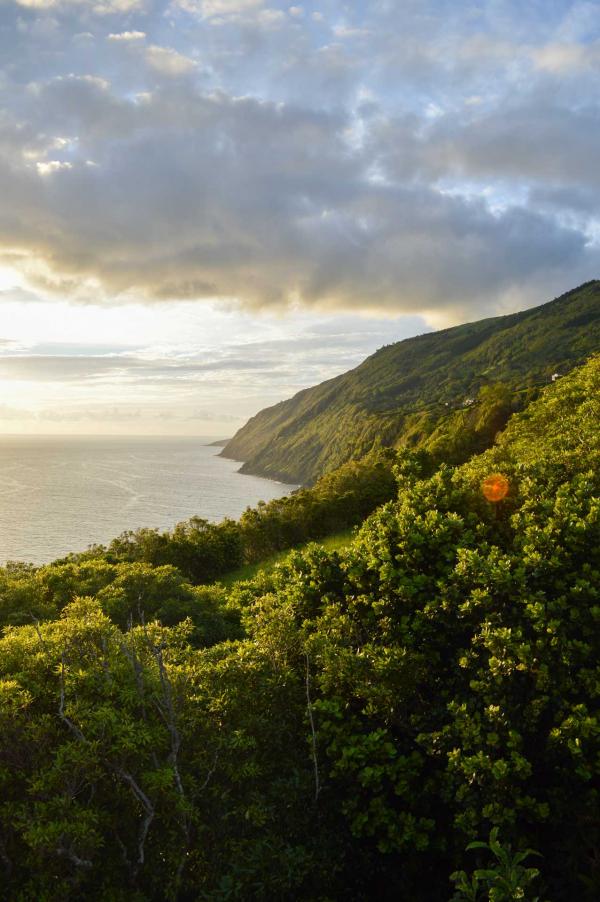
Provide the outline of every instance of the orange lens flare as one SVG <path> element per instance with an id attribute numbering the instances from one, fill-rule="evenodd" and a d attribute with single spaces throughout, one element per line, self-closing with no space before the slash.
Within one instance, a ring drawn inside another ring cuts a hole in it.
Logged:
<path id="1" fill-rule="evenodd" d="M 492 474 L 483 481 L 482 486 L 482 492 L 487 500 L 494 503 L 501 501 L 507 496 L 509 489 L 509 483 L 507 478 L 501 474 Z"/>

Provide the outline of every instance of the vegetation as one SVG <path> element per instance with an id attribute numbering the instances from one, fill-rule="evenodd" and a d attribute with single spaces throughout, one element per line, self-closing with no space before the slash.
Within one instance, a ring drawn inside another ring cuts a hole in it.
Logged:
<path id="1" fill-rule="evenodd" d="M 243 567 L 253 566 L 285 550 L 347 529 L 362 522 L 368 514 L 396 494 L 396 484 L 392 469 L 397 456 L 388 450 L 378 450 L 357 461 L 351 461 L 321 479 L 310 489 L 303 489 L 268 503 L 260 502 L 256 508 L 248 508 L 237 522 L 227 519 L 218 524 L 196 517 L 177 525 L 173 531 L 161 531 L 147 528 L 126 532 L 112 541 L 108 547 L 96 546 L 81 554 L 72 554 L 65 559 L 65 563 L 99 559 L 112 563 L 141 562 L 157 567 L 174 566 L 193 584 L 210 583 Z"/>
<path id="2" fill-rule="evenodd" d="M 486 868 L 475 870 L 470 879 L 464 871 L 459 871 L 452 875 L 451 879 L 456 885 L 456 892 L 451 902 L 477 902 L 487 890 L 487 898 L 495 902 L 512 902 L 519 899 L 525 899 L 528 888 L 541 873 L 537 868 L 526 867 L 524 863 L 529 858 L 538 854 L 533 850 L 525 850 L 512 856 L 510 848 L 504 848 L 498 838 L 498 828 L 494 827 L 490 834 L 489 843 L 476 841 L 469 844 L 467 850 L 482 849 L 491 852 L 495 859 L 494 863 Z"/>
<path id="3" fill-rule="evenodd" d="M 600 282 L 592 281 L 541 307 L 515 314 L 471 323 L 410 339 L 382 348 L 353 370 L 305 391 L 254 416 L 224 448 L 223 455 L 245 462 L 241 471 L 306 485 L 350 459 L 359 458 L 376 446 L 419 447 L 431 451 L 438 462 L 458 463 L 491 445 L 497 432 L 504 427 L 512 411 L 522 409 L 556 373 L 564 374 L 600 350 Z"/>
<path id="4" fill-rule="evenodd" d="M 227 574 L 219 579 L 220 584 L 226 587 L 230 587 L 236 583 L 251 580 L 260 573 L 270 573 L 279 564 L 284 562 L 291 552 L 287 549 L 275 553 L 263 559 L 252 564 L 247 564 Z M 351 542 L 354 530 L 346 530 L 339 533 L 335 533 L 318 540 L 320 546 L 328 550 L 342 550 Z M 299 548 L 306 548 L 306 543 Z"/>
<path id="5" fill-rule="evenodd" d="M 332 551 L 312 543 L 251 580 L 227 588 L 192 586 L 172 564 L 111 560 L 112 552 L 37 569 L 18 564 L 2 571 L 0 665 L 0 866 L 4 872 L 4 897 L 11 900 L 311 900 L 390 900 L 507 899 L 594 900 L 600 896 L 600 630 L 600 359 L 595 359 L 551 386 L 511 422 L 493 447 L 458 467 L 443 465 L 432 473 L 427 455 L 403 453 L 395 464 L 399 495 L 372 512 L 348 547 Z M 496 472 L 508 480 L 508 496 L 494 505 L 481 493 L 482 482 Z M 259 516 L 250 521 L 262 542 Z"/>

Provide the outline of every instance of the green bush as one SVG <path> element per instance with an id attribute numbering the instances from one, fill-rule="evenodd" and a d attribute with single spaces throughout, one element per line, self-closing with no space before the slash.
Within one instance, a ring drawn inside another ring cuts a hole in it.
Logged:
<path id="1" fill-rule="evenodd" d="M 2 573 L 2 601 L 9 625 L 0 643 L 0 852 L 6 899 L 178 900 L 217 899 L 323 902 L 334 899 L 447 902 L 453 873 L 459 898 L 528 899 L 531 892 L 554 902 L 591 902 L 600 896 L 600 476 L 600 360 L 594 361 L 558 382 L 510 424 L 493 448 L 456 469 L 444 465 L 430 475 L 428 459 L 405 455 L 396 464 L 400 493 L 367 518 L 352 544 L 341 553 L 310 545 L 256 580 L 231 590 L 193 588 L 173 566 L 85 561 L 36 570 L 8 569 Z M 508 479 L 508 496 L 494 505 L 484 498 L 481 483 L 494 472 Z M 236 638 L 235 608 L 243 611 L 244 638 Z M 529 848 L 541 853 L 539 873 L 528 865 Z M 85 589 L 96 598 L 72 599 L 72 593 Z M 464 848 L 486 834 L 490 843 Z"/>

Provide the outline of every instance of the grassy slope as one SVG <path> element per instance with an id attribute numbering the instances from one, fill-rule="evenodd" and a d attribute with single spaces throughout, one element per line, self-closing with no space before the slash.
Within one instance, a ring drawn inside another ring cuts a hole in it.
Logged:
<path id="1" fill-rule="evenodd" d="M 219 578 L 218 582 L 225 587 L 230 587 L 235 583 L 251 579 L 261 572 L 269 573 L 278 564 L 286 559 L 291 553 L 310 544 L 317 544 L 329 551 L 340 550 L 346 547 L 352 539 L 355 530 L 349 529 L 318 540 L 312 540 L 294 549 L 285 549 L 276 553 L 261 561 L 253 564 L 247 564 Z"/>
<path id="2" fill-rule="evenodd" d="M 245 462 L 242 471 L 307 484 L 346 461 L 361 456 L 377 444 L 398 445 L 424 445 L 436 442 L 443 431 L 458 431 L 470 425 L 477 412 L 463 408 L 464 399 L 475 396 L 483 385 L 504 382 L 517 398 L 531 386 L 547 383 L 554 371 L 565 372 L 584 361 L 591 354 L 600 350 L 600 281 L 593 281 L 543 306 L 512 315 L 494 318 L 412 338 L 381 349 L 353 370 L 305 391 L 256 415 L 229 441 L 222 454 Z"/>

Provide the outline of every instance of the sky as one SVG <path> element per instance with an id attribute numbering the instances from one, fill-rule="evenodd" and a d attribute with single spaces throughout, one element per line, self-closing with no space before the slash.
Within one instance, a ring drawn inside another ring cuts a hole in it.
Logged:
<path id="1" fill-rule="evenodd" d="M 0 0 L 0 432 L 230 435 L 259 409 L 354 366 L 381 345 L 432 329 L 541 304 L 600 273 L 600 2 L 411 0 L 290 4 L 252 0 Z"/>

